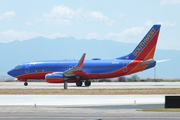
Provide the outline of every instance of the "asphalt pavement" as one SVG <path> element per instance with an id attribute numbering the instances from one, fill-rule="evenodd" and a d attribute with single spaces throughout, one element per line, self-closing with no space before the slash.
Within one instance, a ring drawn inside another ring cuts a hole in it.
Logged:
<path id="1" fill-rule="evenodd" d="M 68 89 L 115 89 L 132 88 L 180 88 L 180 82 L 92 82 L 91 86 L 90 87 L 86 87 L 83 85 L 82 87 L 78 87 L 74 84 L 76 83 L 68 83 Z M 0 89 L 17 89 L 19 88 L 24 89 L 28 89 L 33 88 L 33 89 L 37 88 L 37 89 L 41 88 L 48 89 L 59 89 L 60 87 L 62 90 L 64 85 L 61 83 L 55 83 L 37 82 L 30 82 L 29 81 L 28 86 L 24 86 L 24 82 L 0 82 Z"/>
<path id="2" fill-rule="evenodd" d="M 67 120 L 113 120 L 115 119 L 120 120 L 118 119 L 129 120 L 131 119 L 136 120 L 142 119 L 149 120 L 158 120 L 163 119 L 161 120 L 167 119 L 169 120 L 180 119 L 180 113 L 176 112 L 148 112 L 136 111 L 140 109 L 157 108 L 162 108 L 165 106 L 162 104 L 149 104 L 147 105 L 120 105 L 100 106 L 70 106 L 66 107 L 58 106 L 37 106 L 36 108 L 33 106 L 0 106 L 0 109 L 4 109 L 5 110 L 0 112 L 0 119 L 5 120 L 14 120 L 25 119 L 32 120 L 41 119 L 52 120 L 50 119 L 57 120 L 62 119 L 62 120 L 66 119 Z"/>

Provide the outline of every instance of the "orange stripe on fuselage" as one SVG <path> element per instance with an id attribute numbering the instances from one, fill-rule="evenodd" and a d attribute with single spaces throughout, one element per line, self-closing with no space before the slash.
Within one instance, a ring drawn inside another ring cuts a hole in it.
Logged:
<path id="1" fill-rule="evenodd" d="M 45 79 L 45 75 L 49 73 L 53 73 L 51 72 L 37 72 L 33 73 L 30 73 L 17 76 L 16 78 L 21 79 Z"/>

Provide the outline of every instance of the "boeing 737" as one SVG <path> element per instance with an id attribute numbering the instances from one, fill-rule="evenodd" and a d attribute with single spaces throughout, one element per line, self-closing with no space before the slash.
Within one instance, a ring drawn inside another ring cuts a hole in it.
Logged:
<path id="1" fill-rule="evenodd" d="M 28 85 L 27 80 L 30 79 L 44 79 L 49 83 L 65 83 L 63 84 L 72 83 L 76 83 L 77 86 L 82 86 L 82 85 L 84 81 L 85 86 L 90 86 L 91 84 L 91 80 L 94 79 L 110 78 L 128 75 L 131 74 L 145 70 L 153 67 L 156 65 L 156 61 L 153 59 L 160 30 L 161 25 L 154 25 L 145 36 L 142 40 L 137 46 L 130 54 L 112 59 L 108 60 L 102 60 L 97 58 L 90 60 L 85 60 L 85 56 L 86 54 L 84 53 L 79 61 L 75 60 L 54 60 L 38 61 L 26 62 L 18 65 L 13 69 L 9 71 L 8 72 L 9 75 L 15 77 L 20 81 L 25 81 L 24 85 L 26 86 Z"/>

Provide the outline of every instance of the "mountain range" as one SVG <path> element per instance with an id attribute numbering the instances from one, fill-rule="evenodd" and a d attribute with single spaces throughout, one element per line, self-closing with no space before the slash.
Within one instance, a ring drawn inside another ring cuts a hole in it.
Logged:
<path id="1" fill-rule="evenodd" d="M 22 41 L 18 41 L 18 40 L 12 42 L 6 43 L 0 43 L 0 53 L 1 57 L 0 62 L 0 74 L 6 74 L 8 70 L 9 70 L 15 67 L 16 65 L 24 62 L 40 60 L 75 60 L 73 59 L 79 60 L 83 53 L 86 53 L 86 60 L 94 58 L 109 59 L 111 59 L 126 55 L 133 51 L 137 44 L 127 43 L 118 42 L 110 40 L 102 40 L 90 39 L 92 40 L 82 39 L 78 40 L 72 37 L 66 37 L 62 38 L 50 39 L 43 37 L 38 37 L 36 38 Z M 155 77 L 154 76 L 154 72 L 155 70 L 156 77 L 159 78 L 175 78 L 179 79 L 180 77 L 179 70 L 180 66 L 179 62 L 180 56 L 180 51 L 176 50 L 167 50 L 157 49 L 155 53 L 155 57 L 154 58 L 155 60 L 159 60 L 170 59 L 170 60 L 165 62 L 159 63 L 157 63 L 156 67 L 136 74 L 140 77 L 147 78 Z"/>

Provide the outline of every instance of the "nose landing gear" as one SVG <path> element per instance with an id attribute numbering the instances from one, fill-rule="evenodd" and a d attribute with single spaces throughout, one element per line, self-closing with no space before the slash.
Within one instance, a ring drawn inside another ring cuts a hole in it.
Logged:
<path id="1" fill-rule="evenodd" d="M 28 86 L 27 80 L 25 80 L 24 86 Z"/>

